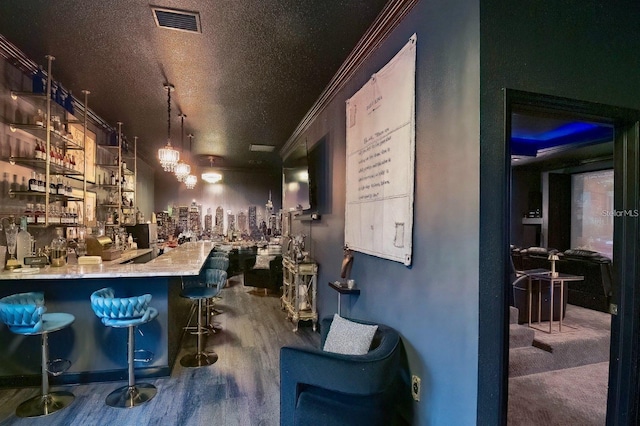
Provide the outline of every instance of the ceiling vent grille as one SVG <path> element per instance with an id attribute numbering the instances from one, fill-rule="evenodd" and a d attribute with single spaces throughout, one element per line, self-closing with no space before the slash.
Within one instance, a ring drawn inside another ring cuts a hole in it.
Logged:
<path id="1" fill-rule="evenodd" d="M 161 7 L 152 6 L 155 22 L 158 27 L 175 30 L 196 33 L 201 33 L 200 16 L 198 12 L 193 12 L 175 9 L 159 8 Z"/>

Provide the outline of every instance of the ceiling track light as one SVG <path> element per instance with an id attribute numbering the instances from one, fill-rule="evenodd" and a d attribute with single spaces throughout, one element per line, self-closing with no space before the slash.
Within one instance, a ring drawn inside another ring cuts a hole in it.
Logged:
<path id="1" fill-rule="evenodd" d="M 168 113 L 167 128 L 167 145 L 163 148 L 159 149 L 158 156 L 160 163 L 165 171 L 173 172 L 179 161 L 180 155 L 179 151 L 178 151 L 171 146 L 171 92 L 175 89 L 173 85 L 165 82 L 164 87 L 167 92 L 167 109 Z"/>

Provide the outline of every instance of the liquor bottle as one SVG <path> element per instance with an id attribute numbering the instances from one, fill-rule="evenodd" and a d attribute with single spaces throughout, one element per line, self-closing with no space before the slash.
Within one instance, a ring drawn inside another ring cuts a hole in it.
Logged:
<path id="1" fill-rule="evenodd" d="M 65 225 L 69 225 L 70 221 L 69 223 L 70 216 L 67 207 L 63 207 L 62 206 L 60 215 L 61 221 L 60 223 Z"/>
<path id="2" fill-rule="evenodd" d="M 45 160 L 46 162 L 47 156 L 45 149 L 45 145 L 44 142 L 39 142 L 38 147 L 39 159 L 41 160 Z"/>
<path id="3" fill-rule="evenodd" d="M 32 176 L 29 180 L 28 185 L 28 190 L 37 192 L 38 190 L 37 176 L 35 171 L 32 172 Z"/>
<path id="4" fill-rule="evenodd" d="M 27 217 L 23 216 L 20 220 L 20 230 L 17 235 L 16 250 L 16 254 L 18 262 L 22 265 L 24 265 L 24 258 L 27 256 L 33 256 L 32 247 L 32 238 L 31 234 L 27 230 Z"/>
<path id="5" fill-rule="evenodd" d="M 61 177 L 58 176 L 57 180 L 56 189 L 56 194 L 61 195 L 66 195 L 65 190 L 64 184 L 63 183 Z"/>
<path id="6" fill-rule="evenodd" d="M 45 212 L 44 205 L 41 203 L 37 203 L 36 206 L 34 213 L 35 215 L 35 223 L 40 224 L 44 224 L 45 222 Z"/>
<path id="7" fill-rule="evenodd" d="M 70 90 L 69 89 L 64 105 L 65 110 L 67 110 L 72 116 L 75 112 L 74 108 L 72 91 Z"/>
<path id="8" fill-rule="evenodd" d="M 41 109 L 39 109 L 38 108 L 37 113 L 34 119 L 34 124 L 38 126 L 44 127 L 44 117 L 43 113 Z"/>
<path id="9" fill-rule="evenodd" d="M 110 184 L 114 186 L 117 184 L 116 176 L 115 175 L 113 171 L 111 173 L 110 180 Z"/>
<path id="10" fill-rule="evenodd" d="M 50 260 L 51 266 L 57 267 L 64 266 L 67 260 L 67 242 L 63 235 L 63 228 L 58 227 L 56 230 L 56 235 L 51 243 L 51 251 Z"/>
<path id="11" fill-rule="evenodd" d="M 37 187 L 39 192 L 45 192 L 44 184 L 45 186 L 45 184 L 42 178 L 42 175 L 38 175 Z"/>
<path id="12" fill-rule="evenodd" d="M 33 203 L 27 203 L 26 206 L 24 213 L 26 217 L 27 222 L 27 226 L 29 224 L 34 224 L 35 222 L 35 218 L 34 214 L 36 213 L 32 210 L 34 210 L 34 206 Z"/>
<path id="13" fill-rule="evenodd" d="M 46 78 L 42 66 L 39 66 L 37 71 L 33 74 L 32 81 L 32 91 L 37 94 L 44 94 L 46 89 Z"/>

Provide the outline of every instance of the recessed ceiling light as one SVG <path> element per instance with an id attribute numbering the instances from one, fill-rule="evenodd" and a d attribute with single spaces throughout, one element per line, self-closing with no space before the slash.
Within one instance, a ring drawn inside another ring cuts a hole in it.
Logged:
<path id="1" fill-rule="evenodd" d="M 250 144 L 250 151 L 257 152 L 273 152 L 276 146 L 270 145 Z"/>

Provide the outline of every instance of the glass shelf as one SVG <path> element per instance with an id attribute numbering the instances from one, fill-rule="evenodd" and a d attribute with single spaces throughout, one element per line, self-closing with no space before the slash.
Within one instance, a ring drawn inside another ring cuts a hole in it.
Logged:
<path id="1" fill-rule="evenodd" d="M 11 131 L 21 130 L 41 140 L 46 140 L 46 130 L 44 126 L 30 124 L 10 123 L 9 127 Z M 52 130 L 49 131 L 51 136 L 50 143 L 57 148 L 64 148 L 67 150 L 83 150 L 82 146 L 77 143 L 73 140 L 59 134 Z"/>
<path id="2" fill-rule="evenodd" d="M 44 93 L 37 93 L 26 91 L 21 91 L 11 90 L 10 95 L 13 100 L 17 100 L 18 98 L 26 100 L 29 103 L 35 108 L 44 110 L 46 107 L 46 103 L 48 96 Z M 84 119 L 84 114 L 79 111 L 75 111 L 72 113 L 63 106 L 58 103 L 55 99 L 51 99 L 51 115 L 56 115 L 62 117 L 66 117 L 68 113 L 73 116 L 75 120 L 60 121 L 64 124 L 67 123 L 71 124 L 76 123 L 82 123 Z"/>
<path id="3" fill-rule="evenodd" d="M 34 170 L 42 173 L 46 173 L 46 160 L 26 157 L 16 157 L 12 156 L 7 158 L 2 158 L 3 161 L 28 167 Z M 82 176 L 82 172 L 52 163 L 50 165 L 50 175 L 76 176 Z"/>
<path id="4" fill-rule="evenodd" d="M 9 197 L 12 198 L 16 196 L 27 196 L 46 197 L 47 194 L 45 192 L 31 191 L 19 191 L 9 190 Z M 67 195 L 53 194 L 49 193 L 49 197 L 50 201 L 83 201 L 83 197 L 65 196 Z"/>

